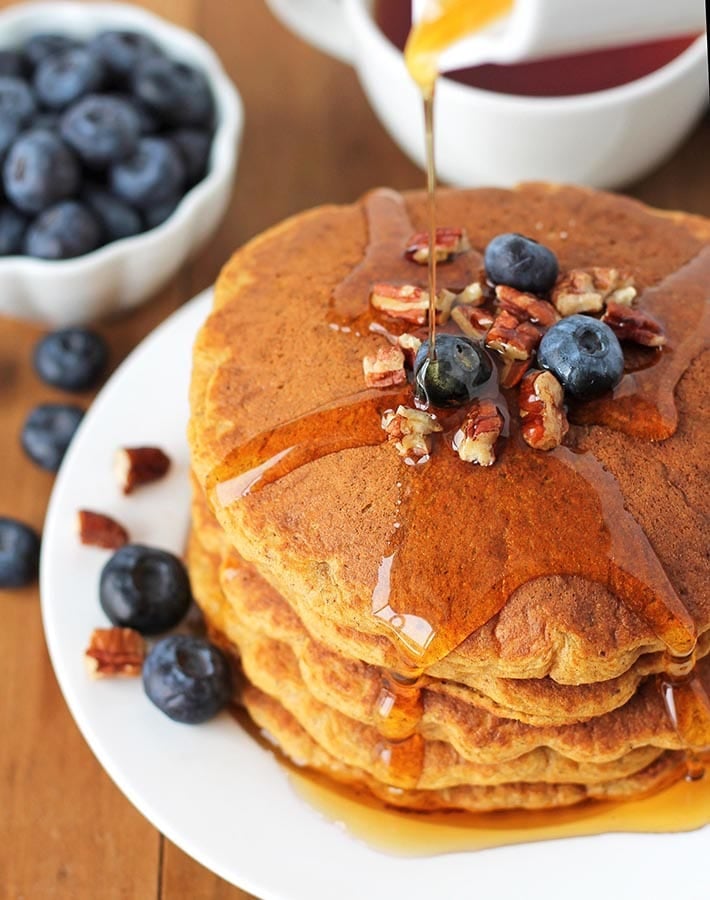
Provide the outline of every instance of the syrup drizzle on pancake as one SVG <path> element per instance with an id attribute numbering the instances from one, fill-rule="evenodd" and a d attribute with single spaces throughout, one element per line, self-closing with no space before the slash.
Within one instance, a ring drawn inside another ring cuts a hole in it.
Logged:
<path id="1" fill-rule="evenodd" d="M 444 433 L 426 466 L 402 468 L 399 498 L 377 571 L 372 573 L 373 628 L 386 632 L 400 653 L 401 666 L 384 677 L 378 709 L 382 736 L 379 758 L 387 764 L 395 787 L 416 786 L 425 746 L 416 728 L 421 714 L 420 675 L 495 615 L 519 586 L 534 578 L 554 574 L 576 575 L 607 585 L 612 593 L 644 619 L 669 649 L 668 673 L 658 680 L 672 722 L 687 747 L 699 752 L 710 747 L 710 699 L 687 663 L 695 649 L 695 625 L 666 576 L 642 529 L 626 509 L 618 483 L 590 453 L 578 453 L 564 446 L 547 453 L 534 452 L 521 440 L 516 417 L 510 423 L 511 432 L 494 472 L 462 462 L 449 446 L 458 423 L 455 413 L 440 412 Z M 234 503 L 319 458 L 351 448 L 383 444 L 380 416 L 385 409 L 411 400 L 411 387 L 381 391 L 362 391 L 257 436 L 235 448 L 208 478 L 208 495 L 213 508 Z M 354 338 L 369 316 L 369 293 L 374 280 L 410 281 L 413 264 L 403 259 L 403 246 L 412 231 L 401 197 L 390 191 L 377 191 L 368 197 L 367 210 L 371 238 L 364 259 L 335 290 L 329 317 L 344 324 L 349 313 Z M 659 355 L 658 372 L 652 380 L 634 375 L 638 393 L 626 390 L 627 417 L 614 420 L 615 428 L 633 423 L 656 407 L 668 411 L 674 385 L 697 350 L 694 335 L 697 325 L 689 314 L 673 332 L 671 351 Z M 648 293 L 660 309 L 710 266 L 710 253 L 706 253 Z M 429 526 L 432 506 L 445 496 L 452 505 L 448 521 L 459 523 L 460 533 L 442 533 Z M 442 278 L 451 283 L 478 265 L 477 258 L 442 268 Z M 560 528 L 560 497 L 571 512 L 570 528 Z"/>

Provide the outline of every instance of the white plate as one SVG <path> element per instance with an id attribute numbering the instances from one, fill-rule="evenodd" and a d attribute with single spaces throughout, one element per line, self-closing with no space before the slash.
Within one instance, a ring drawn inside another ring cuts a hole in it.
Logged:
<path id="1" fill-rule="evenodd" d="M 91 629 L 106 623 L 97 598 L 98 574 L 108 554 L 79 545 L 72 527 L 76 510 L 84 506 L 113 514 L 126 524 L 135 540 L 182 552 L 188 524 L 187 394 L 193 338 L 209 307 L 209 291 L 170 318 L 129 357 L 95 401 L 73 443 L 57 480 L 45 526 L 41 575 L 42 606 L 48 646 L 61 688 L 80 729 L 106 771 L 136 807 L 173 842 L 217 874 L 266 900 L 442 900 L 469 897 L 536 900 L 599 900 L 600 896 L 638 900 L 662 897 L 707 900 L 710 890 L 703 875 L 710 843 L 710 829 L 675 835 L 607 835 L 524 845 L 480 852 L 416 858 L 394 857 L 370 848 L 324 818 L 294 793 L 286 772 L 227 715 L 197 728 L 171 722 L 146 700 L 139 679 L 93 682 L 84 673 L 83 654 Z M 152 442 L 165 448 L 175 463 L 167 479 L 129 498 L 121 497 L 113 480 L 110 461 L 117 446 Z"/>

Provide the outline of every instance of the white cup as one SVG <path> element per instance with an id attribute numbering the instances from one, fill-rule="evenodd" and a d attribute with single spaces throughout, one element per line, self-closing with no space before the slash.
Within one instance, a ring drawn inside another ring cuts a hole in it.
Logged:
<path id="1" fill-rule="evenodd" d="M 708 96 L 706 37 L 701 36 L 670 63 L 635 81 L 593 93 L 559 97 L 528 97 L 485 91 L 443 77 L 437 86 L 435 127 L 438 177 L 456 186 L 493 185 L 508 186 L 527 179 L 584 184 L 601 189 L 623 186 L 649 172 L 676 149 L 706 107 Z M 355 66 L 368 99 L 390 135 L 416 164 L 425 164 L 421 98 L 406 69 L 401 52 L 382 33 L 372 17 L 372 0 L 267 0 L 274 13 L 297 34 L 319 48 Z"/>

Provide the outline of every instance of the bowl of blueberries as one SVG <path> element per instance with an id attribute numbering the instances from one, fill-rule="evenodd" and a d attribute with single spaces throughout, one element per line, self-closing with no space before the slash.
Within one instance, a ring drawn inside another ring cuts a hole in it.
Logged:
<path id="1" fill-rule="evenodd" d="M 231 193 L 243 123 L 243 108 L 238 94 L 211 48 L 196 36 L 138 8 L 121 4 L 55 2 L 21 4 L 0 13 L 0 314 L 60 326 L 79 324 L 138 304 L 157 291 L 212 234 L 225 213 Z"/>

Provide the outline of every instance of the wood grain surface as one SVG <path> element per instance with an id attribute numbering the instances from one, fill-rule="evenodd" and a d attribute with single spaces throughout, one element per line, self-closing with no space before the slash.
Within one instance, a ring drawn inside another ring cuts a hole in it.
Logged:
<path id="1" fill-rule="evenodd" d="M 203 900 L 235 900 L 249 896 L 205 870 L 159 834 L 126 800 L 97 763 L 78 731 L 59 692 L 43 641 L 37 587 L 0 593 L 0 898 L 99 900 Z M 226 221 L 210 245 L 151 302 L 131 314 L 98 326 L 109 340 L 114 368 L 134 345 L 182 303 L 213 282 L 221 266 L 236 246 L 286 215 L 323 202 L 350 201 L 378 183 L 400 188 L 421 187 L 424 177 L 396 148 L 369 110 L 352 70 L 303 44 L 272 18 L 262 0 L 144 0 L 143 6 L 203 36 L 215 48 L 241 92 L 246 105 L 246 130 L 234 195 Z M 41 528 L 53 477 L 35 468 L 19 450 L 18 435 L 24 416 L 38 402 L 66 398 L 37 381 L 29 362 L 41 329 L 0 319 L 0 515 L 13 515 Z M 683 147 L 657 172 L 628 191 L 651 204 L 710 215 L 710 121 L 706 117 Z"/>

